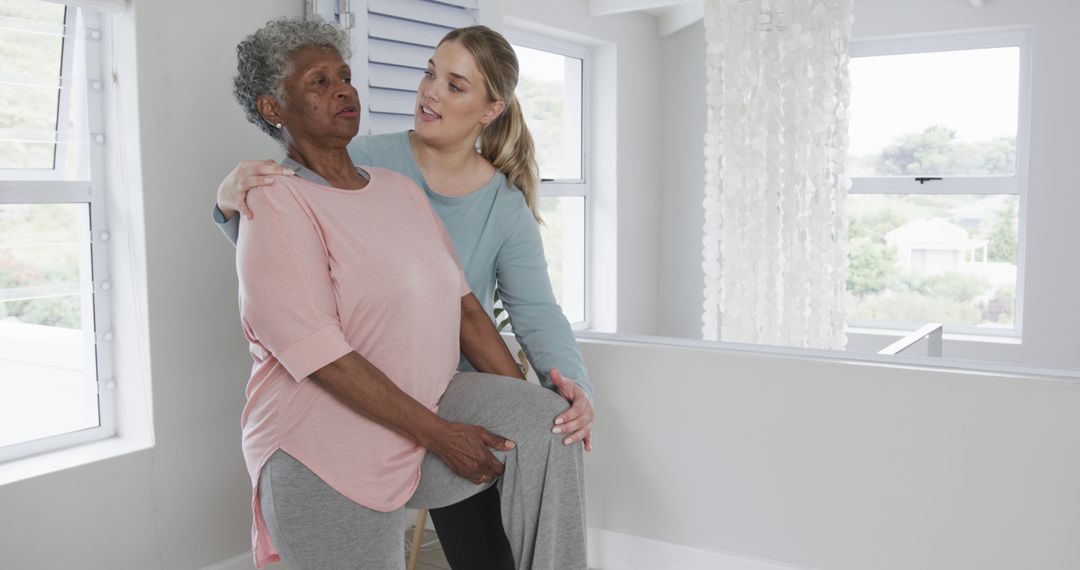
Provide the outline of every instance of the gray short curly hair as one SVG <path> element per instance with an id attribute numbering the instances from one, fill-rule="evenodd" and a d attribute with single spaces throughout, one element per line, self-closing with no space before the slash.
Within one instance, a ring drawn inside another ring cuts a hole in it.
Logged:
<path id="1" fill-rule="evenodd" d="M 283 138 L 282 132 L 266 122 L 257 110 L 257 101 L 260 96 L 269 95 L 284 103 L 284 79 L 290 73 L 288 56 L 292 53 L 306 47 L 322 47 L 336 50 L 346 61 L 351 57 L 347 34 L 321 18 L 283 17 L 270 21 L 264 26 L 241 41 L 237 47 L 238 66 L 234 81 L 233 92 L 237 101 L 244 111 L 248 120 L 279 141 Z"/>

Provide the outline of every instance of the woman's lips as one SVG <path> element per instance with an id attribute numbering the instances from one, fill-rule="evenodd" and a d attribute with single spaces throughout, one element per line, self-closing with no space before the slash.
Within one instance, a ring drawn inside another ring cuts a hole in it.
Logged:
<path id="1" fill-rule="evenodd" d="M 419 109 L 418 117 L 424 121 L 435 121 L 441 119 L 441 116 L 422 105 L 418 107 Z"/>

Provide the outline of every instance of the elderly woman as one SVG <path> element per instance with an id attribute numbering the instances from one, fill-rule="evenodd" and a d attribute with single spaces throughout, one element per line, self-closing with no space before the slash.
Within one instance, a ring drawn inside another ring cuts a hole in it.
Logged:
<path id="1" fill-rule="evenodd" d="M 237 257 L 243 326 L 255 359 L 242 418 L 244 455 L 253 485 L 253 542 L 257 567 L 282 559 L 292 568 L 403 568 L 402 530 L 405 506 L 433 508 L 455 503 L 498 484 L 504 525 L 517 568 L 585 569 L 581 447 L 564 445 L 550 430 L 551 418 L 567 409 L 559 395 L 510 377 L 521 374 L 479 302 L 470 291 L 442 225 L 419 188 L 408 177 L 383 169 L 354 167 L 345 148 L 358 131 L 360 103 L 351 82 L 346 38 L 336 28 L 319 20 L 288 18 L 273 21 L 240 43 L 234 92 L 248 119 L 281 143 L 287 155 L 283 163 L 298 176 L 277 178 L 278 191 L 253 194 L 247 202 L 255 216 L 241 223 Z M 455 373 L 459 349 L 481 373 Z"/>
<path id="2" fill-rule="evenodd" d="M 388 168 L 409 177 L 423 190 L 433 210 L 442 219 L 471 288 L 491 317 L 494 293 L 497 289 L 517 339 L 536 371 L 541 384 L 561 394 L 571 406 L 553 419 L 552 430 L 563 435 L 564 445 L 583 444 L 586 451 L 591 450 L 591 430 L 593 425 L 592 386 L 569 323 L 558 305 L 550 284 L 537 219 L 539 178 L 533 141 L 516 93 L 520 68 L 514 49 L 503 35 L 483 25 L 450 30 L 440 41 L 418 81 L 413 130 L 354 138 L 347 148 L 354 163 Z M 453 505 L 429 511 L 448 561 L 456 568 L 513 569 L 513 556 L 502 526 L 498 488 L 493 487 Z M 253 217 L 244 199 L 252 188 L 274 192 L 273 175 L 294 173 L 273 160 L 242 162 L 219 186 L 213 217 L 230 241 L 236 244 L 240 219 Z M 472 370 L 466 359 L 461 357 L 458 370 Z"/>

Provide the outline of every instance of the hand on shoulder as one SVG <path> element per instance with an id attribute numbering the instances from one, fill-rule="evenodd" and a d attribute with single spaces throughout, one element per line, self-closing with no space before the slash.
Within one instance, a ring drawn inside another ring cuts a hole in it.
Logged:
<path id="1" fill-rule="evenodd" d="M 252 190 L 269 188 L 273 185 L 276 176 L 292 176 L 296 173 L 272 160 L 261 161 L 241 161 L 221 182 L 217 191 L 217 205 L 227 219 L 231 219 L 238 212 L 248 219 L 252 218 L 253 214 L 247 203 L 248 192 Z"/>

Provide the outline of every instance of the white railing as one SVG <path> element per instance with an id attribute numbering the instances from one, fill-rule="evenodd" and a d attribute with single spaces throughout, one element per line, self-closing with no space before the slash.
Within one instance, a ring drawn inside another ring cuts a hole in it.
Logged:
<path id="1" fill-rule="evenodd" d="M 928 323 L 915 331 L 893 343 L 878 352 L 881 355 L 896 355 L 908 349 L 923 339 L 927 338 L 927 350 L 928 356 L 935 357 L 942 357 L 942 337 L 943 325 L 939 323 Z"/>

